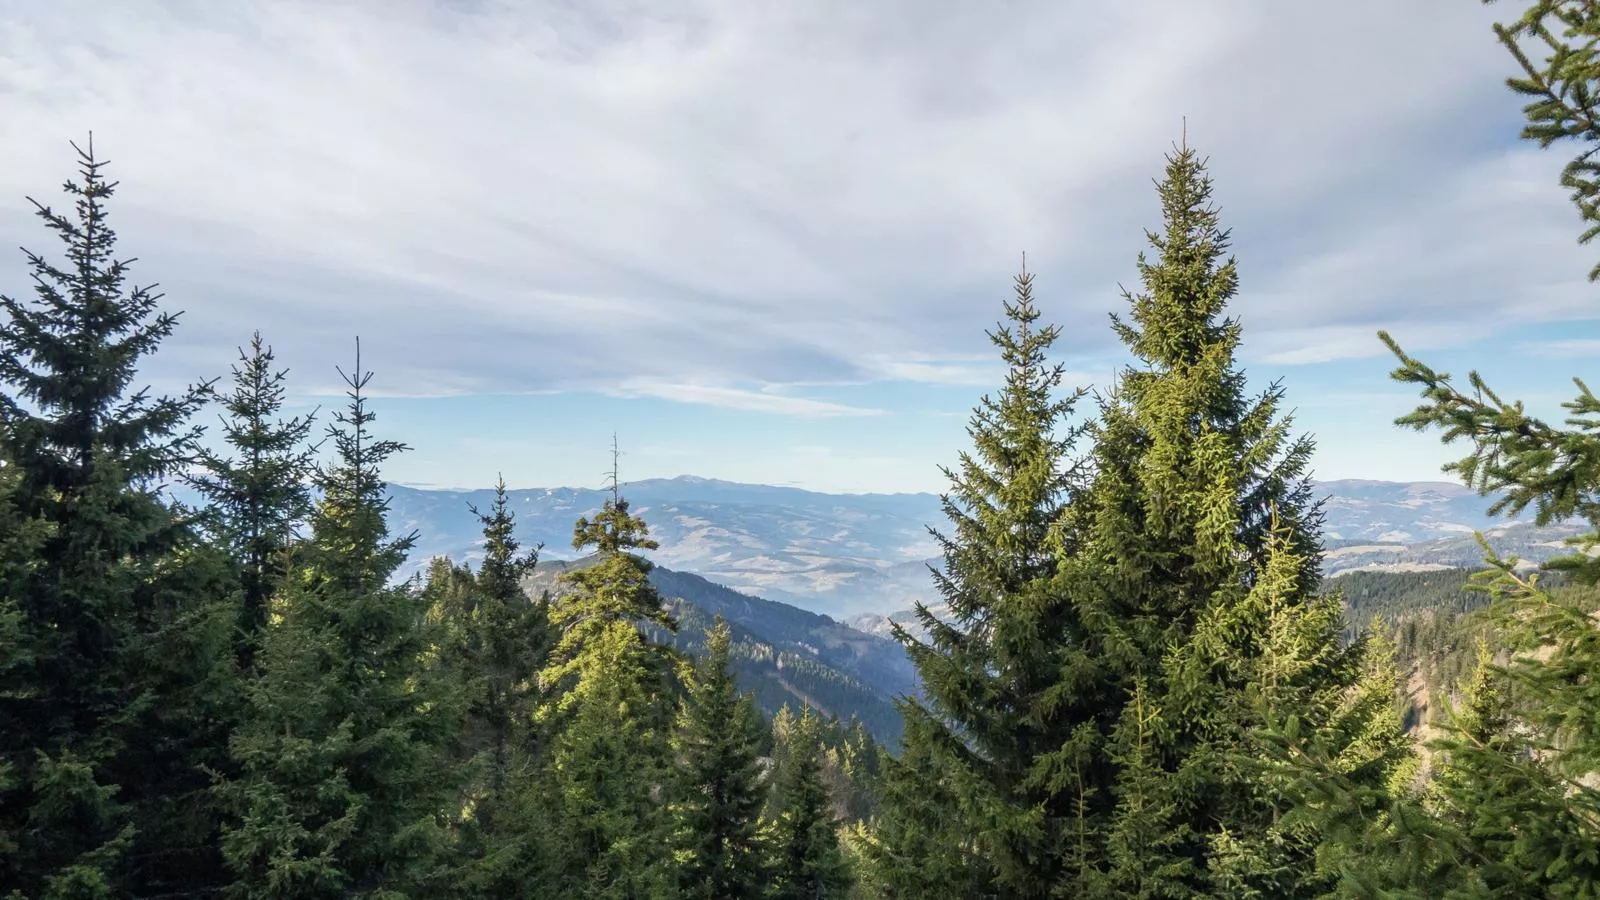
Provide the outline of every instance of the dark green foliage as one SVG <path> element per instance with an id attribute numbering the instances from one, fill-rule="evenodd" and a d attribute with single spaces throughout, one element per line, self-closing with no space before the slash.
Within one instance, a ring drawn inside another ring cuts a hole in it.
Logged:
<path id="1" fill-rule="evenodd" d="M 1301 750 L 1296 792 L 1306 816 L 1337 837 L 1344 850 L 1338 863 L 1344 894 L 1362 897 L 1405 898 L 1589 897 L 1600 889 L 1600 803 L 1592 786 L 1600 761 L 1596 759 L 1595 688 L 1590 674 L 1600 669 L 1599 630 L 1586 610 L 1595 603 L 1551 596 L 1533 582 L 1514 575 L 1509 565 L 1488 574 L 1498 595 L 1485 610 L 1489 632 L 1509 651 L 1504 664 L 1494 664 L 1487 641 L 1479 646 L 1477 666 L 1460 705 L 1441 717 L 1444 735 L 1430 742 L 1432 779 L 1424 784 L 1391 784 L 1382 789 L 1352 783 L 1329 750 L 1309 741 Z"/>
<path id="2" fill-rule="evenodd" d="M 654 710 L 666 702 L 648 691 L 648 649 L 631 632 L 614 627 L 596 633 L 586 644 L 575 684 L 567 696 L 568 717 L 552 748 L 550 782 L 559 813 L 547 857 L 553 862 L 550 895 L 597 898 L 669 897 L 675 889 L 675 867 L 671 864 L 669 823 L 657 795 L 668 778 L 665 732 L 654 726 Z"/>
<path id="3" fill-rule="evenodd" d="M 30 253 L 36 296 L 29 303 L 0 295 L 0 894 L 8 900 L 231 896 L 243 898 L 1600 898 L 1600 559 L 1583 553 L 1549 564 L 1573 583 L 1554 589 L 1485 549 L 1491 567 L 1466 591 L 1464 573 L 1359 574 L 1319 580 L 1318 510 L 1309 500 L 1309 441 L 1291 436 L 1279 385 L 1251 398 L 1237 364 L 1241 329 L 1224 315 L 1238 280 L 1202 161 L 1186 146 L 1170 157 L 1161 189 L 1164 224 L 1138 262 L 1143 289 L 1113 326 L 1136 358 L 1101 398 L 1098 419 L 1070 428 L 1081 393 L 1045 357 L 1058 332 L 1039 327 L 1029 274 L 992 338 L 1009 369 L 1003 390 L 976 409 L 945 503 L 944 565 L 933 573 L 948 613 L 918 606 L 924 640 L 897 630 L 921 679 L 922 694 L 904 701 L 903 746 L 892 760 L 873 736 L 901 737 L 884 694 L 912 688 L 903 662 L 827 618 L 751 599 L 689 576 L 655 571 L 642 554 L 657 543 L 615 488 L 594 518 L 579 519 L 572 544 L 592 557 L 534 601 L 536 551 L 522 552 L 502 481 L 482 523 L 486 556 L 477 569 L 436 560 L 424 585 L 393 583 L 412 537 L 392 538 L 380 467 L 404 446 L 375 438 L 361 363 L 347 376 L 350 403 L 331 429 L 335 459 L 307 489 L 309 419 L 279 419 L 284 376 L 257 334 L 234 371 L 235 391 L 223 400 L 229 457 L 200 451 L 188 422 L 210 386 L 151 400 L 131 388 L 139 365 L 173 330 L 151 290 L 127 287 L 104 218 L 107 185 L 91 152 L 69 190 L 75 217 L 37 207 L 67 248 L 60 267 Z M 1401 360 L 1396 379 L 1421 386 L 1426 403 L 1400 423 L 1469 439 L 1474 451 L 1452 467 L 1478 490 L 1505 494 L 1496 511 L 1535 509 L 1540 523 L 1585 518 L 1595 531 L 1573 543 L 1600 547 L 1600 404 L 1582 383 L 1566 431 L 1529 417 L 1474 375 L 1467 394 L 1388 342 Z M 1526 73 L 1528 138 L 1592 143 L 1600 16 L 1590 3 L 1542 0 L 1499 35 Z M 1579 209 L 1600 235 L 1600 167 L 1585 152 L 1565 172 Z M 1444 733 L 1416 757 L 1404 733 L 1403 680 L 1425 687 L 1428 707 L 1409 710 Z M 198 459 L 201 518 L 158 495 L 159 482 Z M 1543 40 L 1554 51 L 1542 66 L 1517 43 Z M 1068 458 L 1082 436 L 1096 440 L 1083 458 Z"/>
<path id="4" fill-rule="evenodd" d="M 1381 618 L 1392 626 L 1411 614 L 1428 611 L 1456 614 L 1470 612 L 1482 607 L 1487 599 L 1482 592 L 1467 589 L 1473 569 L 1447 569 L 1411 572 L 1358 571 L 1342 574 L 1328 580 L 1322 587 L 1326 592 L 1338 592 L 1346 607 L 1346 635 L 1353 639 L 1363 632 L 1374 618 Z"/>
<path id="5" fill-rule="evenodd" d="M 821 754 L 817 721 L 808 707 L 797 718 L 784 709 L 774 724 L 776 745 L 774 753 L 775 774 L 772 803 L 773 814 L 768 838 L 773 856 L 773 876 L 768 896 L 774 900 L 818 900 L 845 897 L 850 885 L 850 874 L 841 848 L 831 800 L 822 779 Z"/>
<path id="6" fill-rule="evenodd" d="M 946 771 L 933 755 L 934 741 L 916 730 L 930 727 L 927 717 L 908 720 L 906 737 L 898 757 L 886 762 L 876 796 L 886 813 L 874 823 L 863 851 L 867 866 L 862 878 L 882 897 L 903 900 L 942 896 L 969 898 L 995 897 L 992 872 L 973 835 L 963 835 L 955 825 L 961 810 Z"/>
<path id="7" fill-rule="evenodd" d="M 651 624 L 671 634 L 677 631 L 676 623 L 663 607 L 661 596 L 647 578 L 652 564 L 632 551 L 658 549 L 644 522 L 630 513 L 627 500 L 614 493 L 594 519 L 580 518 L 574 527 L 574 549 L 596 548 L 596 564 L 564 573 L 561 579 L 575 588 L 551 606 L 550 622 L 560 635 L 549 665 L 540 676 L 543 683 L 552 691 L 566 688 L 582 666 L 582 649 L 618 624 L 633 628 Z"/>
<path id="8" fill-rule="evenodd" d="M 882 746 L 872 737 L 863 721 L 854 718 L 842 723 L 836 717 L 820 721 L 819 738 L 823 753 L 823 775 L 830 797 L 834 798 L 837 817 L 846 822 L 864 822 L 876 817 L 880 811 L 877 798 L 887 758 Z"/>
<path id="9" fill-rule="evenodd" d="M 116 236 L 107 223 L 105 204 L 117 185 L 106 181 L 91 145 L 79 150 L 81 182 L 64 183 L 63 190 L 74 199 L 74 214 L 69 216 L 33 201 L 38 216 L 65 246 L 66 263 L 61 267 L 25 249 L 34 281 L 33 303 L 0 295 L 0 308 L 7 313 L 8 327 L 0 332 L 0 382 L 16 393 L 0 394 L 0 414 L 15 463 L 22 473 L 18 502 L 42 503 L 50 490 L 80 495 L 89 490 L 103 469 L 115 466 L 124 485 L 141 485 L 168 474 L 192 455 L 194 432 L 180 432 L 206 395 L 200 387 L 181 397 L 150 399 L 144 391 L 128 394 L 140 360 L 154 351 L 176 326 L 177 315 L 157 312 L 160 296 L 150 287 L 126 287 L 129 262 L 114 259 Z M 132 490 L 123 504 L 149 506 L 149 496 Z"/>
<path id="10" fill-rule="evenodd" d="M 379 466 L 403 445 L 371 437 L 372 414 L 362 392 L 371 375 L 361 370 L 358 353 L 356 370 L 347 377 L 349 405 L 329 430 L 337 452 L 336 462 L 316 474 L 322 496 L 311 518 L 311 535 L 273 607 L 257 660 L 261 675 L 251 686 L 249 716 L 230 743 L 241 774 L 219 788 L 239 818 L 228 825 L 221 845 L 238 878 L 232 894 L 242 897 L 391 897 L 419 895 L 438 876 L 445 849 L 444 811 L 457 793 L 442 750 L 461 724 L 454 698 L 440 681 L 429 677 L 423 656 L 433 641 L 424 624 L 424 602 L 416 591 L 386 584 L 411 539 L 389 540 Z"/>
<path id="11" fill-rule="evenodd" d="M 915 844 L 881 847 L 895 866 L 917 865 L 909 856 L 920 848 L 980 841 L 981 849 L 968 860 L 983 860 L 1015 897 L 1045 895 L 1054 881 L 1054 853 L 1071 810 L 1052 777 L 1035 769 L 1037 758 L 1071 740 L 1071 722 L 1084 719 L 1106 699 L 1094 693 L 1092 673 L 1061 657 L 1086 645 L 1082 622 L 1057 589 L 1049 536 L 1061 516 L 1073 474 L 1065 458 L 1076 432 L 1061 427 L 1081 392 L 1058 398 L 1063 369 L 1044 358 L 1059 329 L 1035 326 L 1040 316 L 1032 296 L 1032 276 L 1025 272 L 1016 278 L 1016 300 L 1004 305 L 1008 323 L 989 335 L 1010 369 L 998 400 L 984 397 L 968 425 L 974 452 L 961 454 L 959 471 L 944 470 L 953 488 L 942 500 L 954 534 L 935 534 L 944 552 L 944 567 L 933 576 L 950 614 L 942 619 L 920 604 L 915 612 L 929 637 L 924 642 L 895 626 L 921 676 L 927 701 L 905 700 L 906 757 L 919 765 L 890 765 L 897 789 L 886 796 L 884 836 L 915 838 Z M 918 798 L 954 794 L 953 807 L 941 826 L 925 815 Z M 913 783 L 922 774 L 939 779 L 941 785 Z M 928 860 L 928 867 L 948 868 L 944 860 Z M 908 809 L 895 806 L 899 797 L 913 802 Z"/>
<path id="12" fill-rule="evenodd" d="M 91 148 L 80 151 L 80 179 L 63 185 L 75 208 L 64 214 L 34 202 L 38 217 L 63 242 L 65 261 L 59 265 L 25 250 L 34 281 L 32 301 L 0 296 L 7 323 L 0 330 L 0 428 L 11 516 L 23 529 L 2 539 L 11 553 L 0 611 L 12 657 L 0 670 L 0 772 L 0 834 L 13 849 L 0 857 L 0 883 L 36 897 L 126 896 L 204 890 L 220 876 L 199 766 L 215 759 L 217 729 L 226 721 L 229 700 L 216 655 L 226 644 L 213 556 L 193 545 L 191 527 L 156 494 L 155 484 L 192 456 L 194 434 L 184 424 L 204 400 L 205 385 L 177 397 L 154 398 L 131 389 L 140 363 L 172 333 L 177 316 L 157 312 L 159 293 L 126 284 L 129 262 L 116 260 L 105 204 L 114 192 Z"/>
<path id="13" fill-rule="evenodd" d="M 759 896 L 767 883 L 759 838 L 760 816 L 766 792 L 758 757 L 764 725 L 749 695 L 739 692 L 730 669 L 731 631 L 720 616 L 707 636 L 706 652 L 699 663 L 680 712 L 675 744 L 678 760 L 674 784 L 673 822 L 675 855 L 684 897 L 711 899 Z"/>
<path id="14" fill-rule="evenodd" d="M 222 420 L 225 440 L 236 454 L 230 459 L 205 450 L 199 455 L 203 470 L 187 479 L 212 506 L 211 530 L 216 541 L 230 551 L 238 566 L 242 592 L 240 629 L 244 662 L 249 663 L 252 649 L 267 619 L 267 601 L 276 589 L 288 564 L 285 554 L 310 511 L 310 497 L 305 481 L 312 471 L 315 448 L 304 445 L 313 424 L 313 415 L 283 421 L 276 417 L 284 401 L 286 370 L 273 371 L 273 352 L 255 332 L 248 353 L 240 348 L 240 364 L 233 368 L 234 391 L 220 400 L 227 414 Z"/>
<path id="15" fill-rule="evenodd" d="M 1409 729 L 1440 721 L 1444 700 L 1456 696 L 1477 669 L 1479 644 L 1486 639 L 1495 649 L 1504 645 L 1485 610 L 1491 598 L 1472 584 L 1478 570 L 1449 569 L 1423 572 L 1353 572 L 1331 579 L 1324 587 L 1346 601 L 1346 634 L 1352 638 L 1365 631 L 1393 636 L 1396 667 L 1421 690 L 1409 702 L 1405 721 Z M 1541 586 L 1557 600 L 1573 601 L 1586 610 L 1596 606 L 1595 592 L 1580 585 L 1566 585 L 1560 572 L 1541 578 Z M 1355 629 L 1356 622 L 1366 622 L 1369 628 Z"/>

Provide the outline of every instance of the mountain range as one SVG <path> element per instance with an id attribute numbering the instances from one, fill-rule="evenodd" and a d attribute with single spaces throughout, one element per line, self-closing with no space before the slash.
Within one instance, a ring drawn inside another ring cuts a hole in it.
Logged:
<path id="1" fill-rule="evenodd" d="M 866 621 L 934 599 L 927 565 L 937 563 L 938 548 L 926 527 L 946 524 L 937 494 L 825 494 L 787 487 L 743 484 L 685 476 L 625 484 L 622 492 L 662 546 L 649 557 L 672 571 L 693 573 L 730 588 L 842 619 Z M 1317 495 L 1325 498 L 1324 570 L 1329 576 L 1356 569 L 1401 571 L 1478 565 L 1483 558 L 1472 532 L 1482 530 L 1498 550 L 1536 563 L 1563 552 L 1560 539 L 1582 531 L 1575 525 L 1539 527 L 1487 515 L 1491 500 L 1455 483 L 1341 480 L 1317 483 Z M 488 507 L 494 492 L 427 490 L 395 485 L 390 487 L 392 532 L 419 534 L 409 565 L 414 572 L 435 554 L 473 563 L 481 556 L 481 529 L 468 506 Z M 522 541 L 545 544 L 545 559 L 572 559 L 572 522 L 599 509 L 607 492 L 579 487 L 508 491 Z"/>

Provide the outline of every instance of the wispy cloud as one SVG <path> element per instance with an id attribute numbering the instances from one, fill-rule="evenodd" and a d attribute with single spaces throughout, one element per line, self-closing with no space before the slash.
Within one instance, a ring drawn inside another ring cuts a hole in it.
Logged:
<path id="1" fill-rule="evenodd" d="M 1519 343 L 1518 350 L 1531 355 L 1536 354 L 1554 358 L 1584 358 L 1600 356 L 1600 339 L 1562 339 L 1540 342 L 1527 342 Z"/>
<path id="2" fill-rule="evenodd" d="M 947 386 L 993 386 L 1004 380 L 1006 369 L 996 358 L 972 356 L 940 359 L 923 356 L 911 356 L 906 358 L 869 358 L 862 363 L 869 377 L 881 380 L 910 382 Z"/>
<path id="3" fill-rule="evenodd" d="M 715 385 L 632 381 L 604 391 L 618 397 L 649 397 L 680 403 L 703 405 L 753 412 L 816 418 L 847 416 L 880 416 L 885 411 L 783 394 L 774 389 L 753 390 Z"/>

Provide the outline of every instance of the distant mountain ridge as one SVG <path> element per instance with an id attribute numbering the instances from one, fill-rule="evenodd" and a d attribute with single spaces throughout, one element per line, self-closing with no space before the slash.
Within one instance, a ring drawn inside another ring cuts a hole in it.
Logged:
<path id="1" fill-rule="evenodd" d="M 930 494 L 878 494 L 834 495 L 769 485 L 749 485 L 690 476 L 625 483 L 622 492 L 662 546 L 648 557 L 673 570 L 695 573 L 746 592 L 820 612 L 843 615 L 877 607 L 900 608 L 915 600 L 928 583 L 924 563 L 939 552 L 924 526 L 941 518 L 938 498 Z M 468 510 L 469 503 L 484 508 L 492 501 L 493 491 L 434 491 L 391 485 L 390 527 L 394 533 L 420 532 L 409 565 L 418 570 L 431 555 L 447 555 L 461 562 L 481 557 L 481 527 Z M 543 543 L 549 559 L 569 558 L 573 521 L 598 510 L 608 494 L 605 490 L 574 488 L 509 490 L 509 508 L 516 513 L 519 538 L 528 543 Z"/>
<path id="2" fill-rule="evenodd" d="M 927 565 L 937 562 L 938 549 L 926 527 L 947 525 L 936 494 L 827 494 L 790 487 L 745 484 L 693 476 L 625 483 L 623 491 L 661 545 L 649 558 L 675 571 L 694 573 L 735 589 L 839 618 L 894 612 L 933 597 Z M 1491 500 L 1453 482 L 1395 482 L 1355 479 L 1318 482 L 1315 494 L 1326 497 L 1324 536 L 1327 574 L 1363 569 L 1409 570 L 1479 564 L 1482 555 L 1471 532 L 1485 530 L 1499 549 L 1537 562 L 1563 552 L 1560 539 L 1582 530 L 1575 526 L 1543 528 L 1488 517 Z M 435 554 L 471 562 L 481 558 L 481 528 L 468 506 L 488 507 L 494 492 L 428 490 L 392 484 L 390 526 L 393 533 L 419 532 L 406 572 L 419 571 Z M 529 544 L 543 542 L 547 559 L 571 558 L 572 522 L 599 509 L 607 492 L 583 487 L 509 490 L 510 507 L 518 517 L 518 537 Z"/>

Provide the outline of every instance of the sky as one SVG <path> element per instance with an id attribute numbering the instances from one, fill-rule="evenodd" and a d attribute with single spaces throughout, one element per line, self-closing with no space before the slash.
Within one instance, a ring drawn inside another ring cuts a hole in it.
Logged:
<path id="1" fill-rule="evenodd" d="M 0 246 L 58 253 L 26 198 L 57 204 L 87 134 L 120 186 L 110 212 L 134 281 L 158 283 L 180 326 L 140 375 L 159 391 L 222 375 L 257 328 L 290 372 L 291 411 L 337 408 L 359 336 L 380 434 L 412 446 L 384 472 L 395 483 L 447 488 L 599 486 L 617 435 L 624 481 L 684 474 L 841 492 L 937 491 L 962 448 L 969 410 L 1003 375 L 989 339 L 1025 251 L 1043 317 L 1063 330 L 1054 352 L 1074 385 L 1106 386 L 1126 357 L 1107 320 L 1138 287 L 1136 261 L 1161 213 L 1153 182 L 1179 139 L 1204 153 L 1240 268 L 1241 361 L 1255 389 L 1281 378 L 1298 427 L 1317 439 L 1316 477 L 1431 480 L 1462 451 L 1391 423 L 1417 403 L 1414 391 L 1387 378 L 1396 363 L 1375 335 L 1387 328 L 1412 355 L 1455 375 L 1477 367 L 1497 389 L 1554 418 L 1600 350 L 1596 288 L 1584 279 L 1596 256 L 1557 177 L 1571 151 L 1519 142 L 1520 101 L 1503 86 L 1513 63 L 1489 27 L 1521 9 L 1462 0 L 1007 2 L 792 0 L 507 0 L 187 0 L 12 0 L 0 12 Z M 0 294 L 30 291 L 25 256 L 0 252 Z"/>

